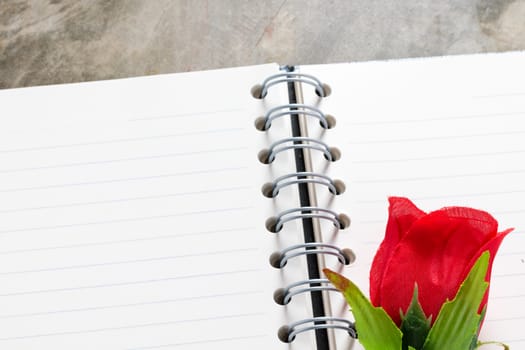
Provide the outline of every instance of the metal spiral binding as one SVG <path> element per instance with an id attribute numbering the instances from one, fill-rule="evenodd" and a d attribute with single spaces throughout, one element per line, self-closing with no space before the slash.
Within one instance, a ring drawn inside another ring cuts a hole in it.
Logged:
<path id="1" fill-rule="evenodd" d="M 281 152 L 292 149 L 311 149 L 321 151 L 324 155 L 326 159 L 333 162 L 339 159 L 341 155 L 340 151 L 337 148 L 328 146 L 326 143 L 317 139 L 308 137 L 288 137 L 275 142 L 270 145 L 269 149 L 264 149 L 260 151 L 258 157 L 261 162 L 265 164 L 272 163 L 275 159 L 276 155 Z M 292 144 L 279 147 L 280 145 L 292 142 Z"/>
<path id="2" fill-rule="evenodd" d="M 316 94 L 321 97 L 325 97 L 330 95 L 331 91 L 330 87 L 326 84 L 321 83 L 321 81 L 315 77 L 311 75 L 298 73 L 294 72 L 287 72 L 273 75 L 264 80 L 262 84 L 254 86 L 251 91 L 254 98 L 261 99 L 265 98 L 267 94 L 270 87 L 281 83 L 295 82 L 299 82 L 307 84 L 314 86 Z"/>
<path id="3" fill-rule="evenodd" d="M 313 242 L 311 243 L 304 243 L 291 246 L 281 251 L 275 252 L 270 256 L 270 264 L 276 268 L 283 268 L 289 259 L 302 255 L 319 254 L 331 255 L 336 256 L 341 264 L 346 265 L 351 263 L 356 259 L 354 254 L 349 248 L 342 249 L 334 245 L 323 243 Z"/>
<path id="4" fill-rule="evenodd" d="M 278 331 L 278 336 L 280 340 L 286 343 L 292 342 L 298 334 L 308 331 L 319 329 L 341 329 L 347 331 L 352 338 L 357 338 L 357 334 L 354 323 L 346 319 L 334 317 L 314 317 L 312 318 L 302 320 L 280 327 Z M 298 327 L 310 323 L 312 324 L 300 328 Z"/>
<path id="5" fill-rule="evenodd" d="M 335 180 L 323 174 L 312 172 L 295 172 L 278 177 L 273 182 L 267 183 L 262 186 L 262 194 L 269 198 L 273 198 L 277 196 L 280 189 L 294 184 L 305 183 L 312 183 L 327 186 L 330 192 L 335 195 L 340 195 L 346 190 L 344 183 L 340 180 Z"/>
<path id="6" fill-rule="evenodd" d="M 346 229 L 350 224 L 350 219 L 344 214 L 339 214 L 329 209 L 318 207 L 298 207 L 282 211 L 277 216 L 268 218 L 266 222 L 266 227 L 270 232 L 277 233 L 283 228 L 284 223 L 292 220 L 310 218 L 315 218 L 329 220 L 339 229 Z"/>
<path id="7" fill-rule="evenodd" d="M 329 129 L 335 126 L 335 119 L 332 115 L 327 115 L 317 108 L 309 105 L 301 104 L 288 104 L 284 105 L 278 106 L 267 111 L 263 117 L 258 118 L 255 122 L 256 128 L 262 131 L 268 130 L 271 126 L 272 121 L 276 119 L 287 115 L 296 114 L 299 112 L 304 115 L 308 115 L 319 119 L 320 125 L 325 129 Z"/>
<path id="8" fill-rule="evenodd" d="M 286 305 L 291 301 L 292 297 L 298 294 L 316 291 L 332 291 L 339 292 L 335 287 L 333 287 L 328 279 L 309 279 L 296 282 L 289 285 L 284 288 L 280 288 L 275 291 L 273 295 L 274 300 L 277 304 L 282 305 Z M 293 289 L 305 285 L 309 285 L 306 287 L 298 289 Z"/>
<path id="9" fill-rule="evenodd" d="M 255 127 L 261 131 L 268 131 L 276 119 L 291 116 L 293 136 L 274 141 L 267 149 L 260 150 L 258 157 L 263 164 L 271 164 L 279 153 L 290 150 L 302 150 L 308 155 L 309 150 L 320 151 L 328 161 L 336 161 L 341 157 L 341 153 L 336 147 L 331 147 L 319 139 L 308 137 L 307 133 L 297 132 L 297 120 L 306 116 L 318 119 L 321 127 L 325 129 L 332 129 L 336 123 L 335 118 L 324 113 L 316 107 L 302 103 L 302 97 L 289 97 L 291 103 L 273 107 L 255 121 Z M 288 186 L 298 184 L 300 191 L 300 199 L 304 193 L 305 185 L 319 185 L 327 187 L 332 194 L 339 195 L 345 191 L 345 184 L 340 180 L 335 180 L 323 174 L 316 173 L 306 166 L 302 167 L 297 166 L 298 171 L 280 176 L 262 186 L 262 194 L 269 198 L 276 198 L 280 190 Z M 283 268 L 290 259 L 304 255 L 309 262 L 313 256 L 332 255 L 343 265 L 352 264 L 356 256 L 351 249 L 342 249 L 334 245 L 313 241 L 309 237 L 304 243 L 290 246 L 270 255 L 270 264 L 276 268 Z M 339 214 L 329 209 L 316 206 L 315 200 L 309 204 L 301 199 L 301 206 L 285 210 L 267 219 L 266 224 L 268 231 L 276 233 L 281 231 L 285 223 L 293 220 L 312 219 L 329 220 L 338 229 L 346 229 L 350 224 L 350 218 L 344 214 Z M 357 335 L 354 325 L 351 321 L 341 318 L 325 316 L 324 311 L 320 313 L 313 310 L 313 317 L 301 320 L 282 326 L 278 331 L 278 338 L 285 343 L 291 343 L 299 333 L 315 331 L 316 336 L 323 333 L 318 330 L 337 329 L 345 330 L 354 339 Z M 292 297 L 304 293 L 310 293 L 312 298 L 312 306 L 319 305 L 319 300 L 324 303 L 319 293 L 337 291 L 328 280 L 309 273 L 310 278 L 292 283 L 283 288 L 278 288 L 274 293 L 274 301 L 280 305 L 286 305 L 292 302 Z M 261 99 L 266 97 L 270 87 L 282 83 L 294 83 L 293 86 L 301 85 L 296 83 L 303 83 L 313 86 L 318 97 L 327 97 L 331 92 L 330 87 L 313 76 L 294 72 L 293 67 L 285 72 L 270 76 L 259 85 L 255 85 L 251 91 L 254 98 Z M 289 93 L 292 85 L 288 84 Z"/>

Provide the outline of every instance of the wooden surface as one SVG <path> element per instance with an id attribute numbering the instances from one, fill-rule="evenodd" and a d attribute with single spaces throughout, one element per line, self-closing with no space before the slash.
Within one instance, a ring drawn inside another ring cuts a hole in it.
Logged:
<path id="1" fill-rule="evenodd" d="M 525 0 L 337 0 L 327 1 L 271 0 L 265 1 L 213 0 L 0 0 L 0 88 L 6 88 L 208 69 L 273 62 L 293 64 L 323 63 L 525 49 Z"/>

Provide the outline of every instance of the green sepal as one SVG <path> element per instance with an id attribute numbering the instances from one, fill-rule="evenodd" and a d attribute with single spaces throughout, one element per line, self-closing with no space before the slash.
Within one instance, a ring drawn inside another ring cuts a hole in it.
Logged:
<path id="1" fill-rule="evenodd" d="M 403 350 L 406 350 L 410 348 L 417 350 L 422 349 L 431 326 L 431 319 L 426 317 L 418 299 L 418 287 L 415 283 L 412 301 L 405 315 L 401 315 L 402 321 L 400 329 L 403 334 L 402 345 Z"/>
<path id="2" fill-rule="evenodd" d="M 481 316 L 477 313 L 482 300 L 488 285 L 485 279 L 489 263 L 489 252 L 485 251 L 478 259 L 470 271 L 467 277 L 460 287 L 454 299 L 444 303 L 433 326 L 430 331 L 422 350 L 463 349 L 470 349 L 473 337 L 477 334 Z"/>
<path id="3" fill-rule="evenodd" d="M 374 307 L 354 283 L 339 274 L 328 269 L 323 269 L 324 273 L 336 288 L 342 292 L 351 309 L 354 319 L 359 341 L 366 350 L 401 350 L 402 346 L 402 333 L 383 308 L 379 307 Z"/>
<path id="4" fill-rule="evenodd" d="M 481 322 L 484 318 L 486 311 L 486 305 L 485 305 L 480 315 L 480 319 L 478 325 L 478 329 L 476 333 L 474 335 L 472 339 L 471 345 L 469 349 L 470 350 L 474 350 L 478 348 L 479 344 L 478 337 L 481 326 Z"/>

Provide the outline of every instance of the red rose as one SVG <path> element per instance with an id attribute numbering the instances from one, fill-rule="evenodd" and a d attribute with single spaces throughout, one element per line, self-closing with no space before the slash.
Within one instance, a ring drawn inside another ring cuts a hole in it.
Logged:
<path id="1" fill-rule="evenodd" d="M 419 209 L 408 198 L 391 197 L 385 237 L 376 254 L 370 272 L 370 295 L 373 305 L 382 307 L 399 326 L 401 322 L 400 311 L 406 312 L 412 298 L 415 284 L 417 283 L 420 303 L 426 315 L 435 320 L 443 303 L 454 298 L 461 284 L 480 255 L 485 251 L 490 251 L 490 260 L 486 278 L 489 282 L 493 259 L 503 239 L 512 229 L 497 233 L 498 223 L 490 214 L 483 211 L 462 207 L 447 207 L 427 214 Z M 487 303 L 488 289 L 479 307 L 480 312 Z"/>

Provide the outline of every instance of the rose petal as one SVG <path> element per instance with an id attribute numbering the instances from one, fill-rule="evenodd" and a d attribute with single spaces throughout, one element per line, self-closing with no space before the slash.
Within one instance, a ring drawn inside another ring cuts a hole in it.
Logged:
<path id="1" fill-rule="evenodd" d="M 409 199 L 402 197 L 389 197 L 389 216 L 384 239 L 379 248 L 374 258 L 370 272 L 370 295 L 372 303 L 378 307 L 381 303 L 381 293 L 380 288 L 386 266 L 395 247 L 414 222 L 426 214 L 415 206 Z"/>
<path id="2" fill-rule="evenodd" d="M 486 251 L 490 251 L 489 263 L 485 280 L 490 283 L 493 262 L 495 257 L 504 237 L 512 231 L 513 231 L 513 227 L 498 234 L 488 242 L 479 249 L 467 266 L 465 270 L 463 279 L 465 278 L 472 267 L 475 264 L 477 257 Z M 478 312 L 481 313 L 481 312 L 487 303 L 489 294 L 490 284 L 486 291 L 483 299 L 480 305 Z"/>
<path id="3" fill-rule="evenodd" d="M 416 221 L 401 239 L 387 264 L 380 289 L 382 294 L 381 304 L 397 324 L 400 322 L 399 310 L 400 306 L 404 312 L 410 303 L 414 284 L 418 283 L 420 302 L 427 316 L 432 315 L 434 320 L 441 306 L 446 300 L 454 297 L 464 277 L 465 266 L 478 256 L 479 249 L 495 237 L 497 233 L 497 222 L 491 215 L 485 212 L 473 209 L 460 207 L 449 207 L 431 213 Z"/>

